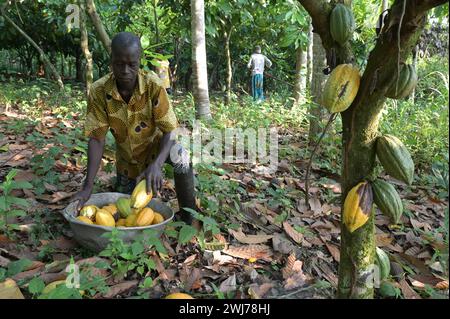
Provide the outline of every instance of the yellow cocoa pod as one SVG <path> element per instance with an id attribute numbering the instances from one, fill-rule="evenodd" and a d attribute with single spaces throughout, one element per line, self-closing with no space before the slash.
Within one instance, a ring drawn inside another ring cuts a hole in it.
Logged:
<path id="1" fill-rule="evenodd" d="M 188 294 L 184 293 L 173 293 L 166 296 L 165 299 L 194 299 L 193 297 Z"/>
<path id="2" fill-rule="evenodd" d="M 138 209 L 143 208 L 151 201 L 152 197 L 152 191 L 150 190 L 149 194 L 147 194 L 146 187 L 146 183 L 145 179 L 141 181 L 140 181 L 134 189 L 131 195 L 130 200 L 130 204 L 131 208 L 136 208 Z"/>
<path id="3" fill-rule="evenodd" d="M 126 222 L 126 219 L 122 218 L 120 218 L 116 223 L 116 227 L 124 227 Z"/>
<path id="4" fill-rule="evenodd" d="M 96 214 L 95 217 L 95 223 L 98 225 L 106 226 L 111 227 L 115 227 L 115 221 L 113 217 L 109 212 L 109 211 L 103 209 L 99 209 Z"/>
<path id="5" fill-rule="evenodd" d="M 147 207 L 145 208 L 143 208 L 139 214 L 137 216 L 135 224 L 137 226 L 146 226 L 151 225 L 154 218 L 154 213 L 152 209 Z"/>
<path id="6" fill-rule="evenodd" d="M 92 220 L 94 220 L 96 212 L 98 209 L 98 207 L 94 205 L 86 205 L 88 206 L 83 206 L 81 210 L 80 211 L 79 216 L 84 216 Z"/>
<path id="7" fill-rule="evenodd" d="M 365 224 L 369 218 L 373 205 L 373 194 L 371 185 L 367 182 L 361 182 L 351 189 L 348 193 L 344 203 L 343 221 L 347 228 L 351 233 Z"/>
<path id="8" fill-rule="evenodd" d="M 152 225 L 162 223 L 164 220 L 164 218 L 160 213 L 154 212 L 154 217 L 152 223 Z"/>
<path id="9" fill-rule="evenodd" d="M 92 220 L 85 216 L 78 216 L 77 219 L 85 223 L 90 224 L 94 224 Z"/>
<path id="10" fill-rule="evenodd" d="M 133 214 L 138 215 L 142 210 L 142 208 L 131 208 L 131 214 Z"/>
<path id="11" fill-rule="evenodd" d="M 129 217 L 127 216 L 131 214 L 130 198 L 121 197 L 123 198 L 119 198 L 116 202 L 116 205 L 119 211 L 121 217 L 124 218 Z"/>
<path id="12" fill-rule="evenodd" d="M 110 215 L 115 215 L 118 211 L 118 209 L 116 205 L 114 204 L 109 204 L 101 208 L 104 209 L 110 212 L 112 214 Z"/>
<path id="13" fill-rule="evenodd" d="M 137 214 L 131 214 L 126 218 L 125 225 L 127 227 L 134 227 L 135 225 L 136 220 L 137 216 Z"/>

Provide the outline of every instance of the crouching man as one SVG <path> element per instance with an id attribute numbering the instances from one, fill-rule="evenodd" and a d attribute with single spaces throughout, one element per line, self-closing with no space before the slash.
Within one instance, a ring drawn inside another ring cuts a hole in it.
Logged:
<path id="1" fill-rule="evenodd" d="M 181 208 L 186 207 L 196 210 L 193 174 L 192 166 L 187 153 L 174 139 L 171 133 L 177 128 L 178 122 L 166 92 L 157 77 L 140 69 L 141 49 L 140 38 L 131 33 L 121 32 L 112 39 L 111 48 L 111 62 L 112 72 L 93 83 L 89 93 L 87 104 L 87 115 L 84 130 L 84 134 L 89 138 L 87 175 L 81 190 L 74 196 L 73 201 L 78 200 L 78 211 L 82 207 L 92 194 L 94 180 L 102 159 L 107 131 L 110 130 L 114 137 L 116 144 L 117 192 L 131 194 L 137 182 L 145 177 L 148 191 L 152 189 L 155 195 L 162 187 L 163 180 L 162 169 L 164 163 L 170 163 L 174 168 L 175 189 L 177 194 L 180 211 L 175 217 L 191 224 L 192 218 L 191 214 Z"/>

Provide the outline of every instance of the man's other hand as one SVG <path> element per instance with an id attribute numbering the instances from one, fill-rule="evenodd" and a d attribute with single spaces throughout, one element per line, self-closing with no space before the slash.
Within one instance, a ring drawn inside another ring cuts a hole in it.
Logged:
<path id="1" fill-rule="evenodd" d="M 89 199 L 91 195 L 93 190 L 93 186 L 83 186 L 82 190 L 80 191 L 76 194 L 74 196 L 71 200 L 71 202 L 74 202 L 78 200 L 78 203 L 76 209 L 78 213 L 84 205 Z"/>
<path id="2" fill-rule="evenodd" d="M 153 190 L 153 194 L 157 194 L 162 187 L 163 183 L 162 169 L 162 165 L 156 162 L 153 162 L 146 168 L 144 172 L 139 175 L 137 179 L 137 182 L 145 178 L 146 182 L 146 187 L 148 193 L 151 188 Z"/>

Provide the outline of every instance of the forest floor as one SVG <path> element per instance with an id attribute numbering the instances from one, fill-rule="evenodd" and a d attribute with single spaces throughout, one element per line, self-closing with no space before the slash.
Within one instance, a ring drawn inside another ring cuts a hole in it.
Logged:
<path id="1" fill-rule="evenodd" d="M 305 202 L 305 172 L 308 159 L 307 133 L 302 129 L 297 130 L 280 127 L 280 162 L 276 173 L 270 174 L 256 167 L 237 164 L 203 165 L 196 166 L 196 179 L 202 220 L 210 229 L 188 238 L 187 243 L 179 243 L 179 236 L 164 234 L 161 240 L 166 252 L 136 250 L 140 253 L 127 258 L 119 252 L 100 255 L 90 252 L 77 244 L 67 222 L 61 214 L 71 198 L 80 188 L 85 172 L 85 142 L 79 141 L 80 113 L 74 112 L 69 117 L 60 117 L 56 109 L 43 111 L 33 119 L 13 103 L 6 112 L 3 104 L 0 109 L 0 183 L 11 170 L 17 169 L 16 181 L 27 181 L 33 184 L 33 189 L 16 189 L 9 195 L 28 200 L 30 204 L 26 209 L 27 215 L 10 219 L 9 223 L 19 225 L 13 236 L 0 235 L 0 282 L 8 277 L 15 281 L 26 298 L 38 298 L 42 293 L 42 285 L 66 278 L 66 266 L 72 263 L 91 271 L 88 280 L 99 283 L 86 289 L 85 298 L 160 298 L 171 292 L 180 291 L 189 293 L 196 298 L 334 298 L 338 279 L 340 228 L 340 194 L 339 175 L 319 164 L 327 153 L 321 151 L 312 169 L 309 206 Z M 391 275 L 382 293 L 377 289 L 377 297 L 430 298 L 448 298 L 448 199 L 431 185 L 416 185 L 409 187 L 386 176 L 382 176 L 396 186 L 403 200 L 405 211 L 398 225 L 389 225 L 389 220 L 377 210 L 375 221 L 376 245 L 389 254 L 391 262 Z M 113 191 L 114 174 L 110 161 L 105 160 L 96 185 L 96 192 Z M 173 181 L 168 177 L 160 197 L 177 211 Z M 334 159 L 325 159 L 338 167 L 338 152 L 334 152 Z"/>

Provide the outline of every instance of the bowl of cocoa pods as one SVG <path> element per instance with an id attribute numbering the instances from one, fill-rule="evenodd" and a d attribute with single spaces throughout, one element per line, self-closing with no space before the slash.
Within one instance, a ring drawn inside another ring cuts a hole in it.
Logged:
<path id="1" fill-rule="evenodd" d="M 77 202 L 70 203 L 63 211 L 63 215 L 70 225 L 75 240 L 81 245 L 94 251 L 98 252 L 106 248 L 109 242 L 109 238 L 103 235 L 117 228 L 119 235 L 123 242 L 130 243 L 138 236 L 151 234 L 160 237 L 168 223 L 173 219 L 174 215 L 172 209 L 159 199 L 152 198 L 152 194 L 147 194 L 145 190 L 145 182 L 140 182 L 136 187 L 131 195 L 111 192 L 93 194 L 78 213 L 76 208 Z M 152 228 L 154 232 L 144 232 Z"/>

